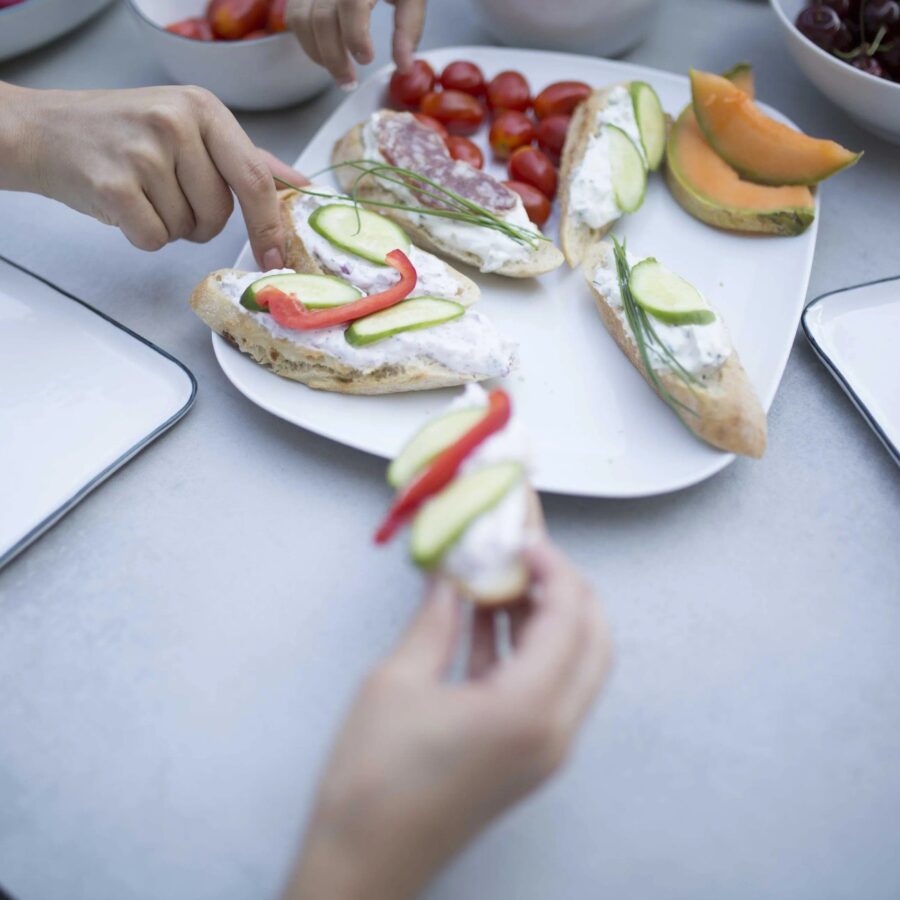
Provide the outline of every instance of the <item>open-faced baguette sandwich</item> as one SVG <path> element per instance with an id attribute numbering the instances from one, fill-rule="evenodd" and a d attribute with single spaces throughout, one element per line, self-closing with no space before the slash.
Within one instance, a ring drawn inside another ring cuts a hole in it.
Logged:
<path id="1" fill-rule="evenodd" d="M 303 226 L 291 234 L 289 255 L 296 268 L 263 273 L 222 270 L 212 273 L 194 290 L 190 304 L 201 319 L 218 334 L 273 372 L 317 389 L 353 394 L 379 394 L 438 388 L 505 376 L 515 365 L 514 345 L 501 337 L 487 316 L 467 307 L 478 294 L 474 284 L 436 258 L 413 247 L 399 226 L 374 213 L 335 203 L 319 207 L 324 223 L 319 223 L 322 240 L 306 242 Z M 421 285 L 412 258 L 422 267 L 424 278 Z M 291 198 L 285 198 L 286 216 L 294 209 Z"/>
<path id="2" fill-rule="evenodd" d="M 567 135 L 560 166 L 559 189 L 561 209 L 560 242 L 567 261 L 572 266 L 579 265 L 589 247 L 596 243 L 623 214 L 636 211 L 643 203 L 647 181 L 647 172 L 658 169 L 665 153 L 666 119 L 658 97 L 652 87 L 636 80 L 593 91 L 575 110 Z"/>
<path id="3" fill-rule="evenodd" d="M 478 604 L 499 604 L 518 600 L 527 589 L 528 575 L 522 556 L 542 526 L 539 502 L 528 481 L 528 451 L 523 427 L 513 416 L 508 395 L 499 389 L 486 393 L 479 385 L 469 385 L 442 415 L 430 421 L 411 438 L 387 469 L 388 482 L 398 493 L 375 538 L 378 543 L 386 542 L 407 522 L 411 522 L 411 554 L 415 563 L 427 571 L 438 571 L 455 582 Z"/>
<path id="4" fill-rule="evenodd" d="M 659 395 L 699 438 L 723 450 L 758 458 L 763 454 L 766 442 L 766 416 L 721 319 L 698 290 L 651 258 L 637 261 L 616 241 L 596 243 L 586 254 L 581 267 L 607 330 L 628 358 Z"/>
<path id="5" fill-rule="evenodd" d="M 379 210 L 405 228 L 419 245 L 487 272 L 513 277 L 533 277 L 558 268 L 564 260 L 559 250 L 529 221 L 521 198 L 493 176 L 462 161 L 452 159 L 440 135 L 409 113 L 381 110 L 349 131 L 335 146 L 333 156 L 336 177 L 344 190 L 367 202 L 387 204 Z"/>

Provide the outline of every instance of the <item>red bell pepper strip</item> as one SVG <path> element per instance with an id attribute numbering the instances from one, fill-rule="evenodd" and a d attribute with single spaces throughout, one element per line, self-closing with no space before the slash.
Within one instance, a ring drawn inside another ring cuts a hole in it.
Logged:
<path id="1" fill-rule="evenodd" d="M 508 394 L 501 389 L 494 389 L 489 394 L 486 414 L 452 445 L 440 453 L 426 468 L 398 493 L 387 515 L 376 533 L 375 540 L 379 545 L 388 542 L 407 518 L 427 499 L 441 490 L 452 481 L 464 460 L 489 437 L 504 428 L 510 419 L 511 406 Z"/>
<path id="2" fill-rule="evenodd" d="M 259 306 L 269 311 L 275 321 L 284 328 L 299 330 L 316 330 L 344 324 L 394 306 L 410 295 L 417 282 L 417 273 L 411 262 L 401 250 L 395 248 L 385 258 L 385 263 L 400 272 L 400 281 L 386 290 L 339 306 L 318 310 L 308 310 L 299 299 L 272 286 L 267 286 L 257 294 L 256 301 Z"/>

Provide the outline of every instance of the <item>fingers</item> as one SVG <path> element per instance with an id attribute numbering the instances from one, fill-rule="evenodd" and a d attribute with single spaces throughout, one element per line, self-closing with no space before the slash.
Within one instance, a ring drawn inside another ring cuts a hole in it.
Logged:
<path id="1" fill-rule="evenodd" d="M 456 588 L 446 579 L 437 579 L 432 583 L 414 620 L 392 654 L 389 662 L 412 669 L 426 677 L 439 677 L 444 673 L 450 662 L 459 631 L 460 599 Z"/>
<path id="2" fill-rule="evenodd" d="M 304 175 L 282 161 L 265 149 L 258 148 L 258 152 L 264 160 L 272 175 L 293 186 L 304 186 L 310 183 L 309 179 Z"/>
<path id="3" fill-rule="evenodd" d="M 235 193 L 241 208 L 255 258 L 264 270 L 283 267 L 285 238 L 276 189 L 266 159 L 252 143 L 229 111 L 211 95 L 199 90 L 196 97 L 200 115 L 202 137 L 214 164 L 222 177 Z"/>
<path id="4" fill-rule="evenodd" d="M 233 211 L 234 204 L 232 193 L 210 158 L 206 148 L 198 134 L 195 140 L 179 148 L 176 157 L 176 176 L 187 202 L 191 206 L 194 228 L 183 236 L 192 241 L 206 243 L 221 232 Z"/>
<path id="5" fill-rule="evenodd" d="M 495 614 L 492 610 L 482 609 L 475 607 L 473 614 L 471 642 L 468 665 L 468 675 L 472 680 L 481 678 L 494 668 L 497 661 Z"/>
<path id="6" fill-rule="evenodd" d="M 372 7 L 372 0 L 339 0 L 338 9 L 341 31 L 346 47 L 357 62 L 363 65 L 372 62 L 374 56 L 370 34 L 370 19 Z"/>
<path id="7" fill-rule="evenodd" d="M 538 687 L 545 693 L 557 693 L 568 681 L 577 667 L 585 636 L 584 627 L 589 602 L 593 602 L 591 589 L 585 580 L 560 552 L 545 539 L 526 552 L 526 558 L 531 569 L 532 579 L 527 617 L 519 610 L 513 623 L 513 637 L 516 653 L 508 665 L 499 670 L 497 677 L 526 690 Z"/>
<path id="8" fill-rule="evenodd" d="M 408 71 L 412 65 L 415 51 L 418 45 L 424 25 L 426 0 L 392 0 L 395 10 L 395 17 L 393 43 L 393 58 L 398 68 L 402 72 Z"/>
<path id="9" fill-rule="evenodd" d="M 312 26 L 312 11 L 315 0 L 289 0 L 286 12 L 286 21 L 289 29 L 294 33 L 307 56 L 318 64 L 322 65 Z"/>
<path id="10" fill-rule="evenodd" d="M 122 197 L 116 205 L 114 214 L 103 218 L 111 224 L 119 228 L 133 245 L 139 249 L 147 251 L 156 251 L 165 246 L 168 241 L 168 230 L 153 205 L 141 189 L 137 188 Z"/>
<path id="11" fill-rule="evenodd" d="M 312 27 L 319 57 L 320 64 L 325 67 L 340 86 L 349 88 L 355 85 L 355 70 L 344 43 L 338 11 L 332 0 L 315 0 L 312 12 Z"/>

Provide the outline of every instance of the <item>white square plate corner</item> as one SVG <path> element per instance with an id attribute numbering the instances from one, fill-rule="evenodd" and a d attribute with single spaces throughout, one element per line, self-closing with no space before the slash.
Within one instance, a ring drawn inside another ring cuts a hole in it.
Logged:
<path id="1" fill-rule="evenodd" d="M 900 464 L 900 369 L 897 364 L 896 346 L 900 331 L 900 275 L 827 293 L 813 300 L 803 312 L 802 321 L 804 331 L 814 351 L 832 374 L 884 445 L 896 463 Z"/>
<path id="2" fill-rule="evenodd" d="M 115 321 L 35 275 L 0 257 L 0 381 L 5 387 L 0 393 L 0 568 L 53 525 L 93 489 L 186 414 L 195 398 L 196 382 L 190 371 L 173 357 Z"/>
<path id="3" fill-rule="evenodd" d="M 504 383 L 532 437 L 535 486 L 544 491 L 599 497 L 639 497 L 675 491 L 706 479 L 729 464 L 734 458 L 697 440 L 650 389 L 608 336 L 580 274 L 565 267 L 538 279 L 523 281 L 473 273 L 482 290 L 481 308 L 493 318 L 501 332 L 518 341 L 520 366 Z M 641 211 L 623 219 L 617 230 L 636 255 L 654 255 L 698 286 L 720 308 L 745 368 L 766 409 L 771 405 L 790 351 L 805 299 L 817 233 L 817 221 L 802 235 L 791 239 L 742 236 L 712 229 L 689 216 L 671 197 L 660 174 L 653 176 Z M 276 415 L 328 438 L 388 458 L 423 421 L 446 404 L 453 392 L 441 391 L 372 397 L 348 396 L 314 391 L 274 375 L 213 335 L 215 353 L 227 377 L 249 399 Z M 688 78 L 626 63 L 570 54 L 492 47 L 452 47 L 421 54 L 438 70 L 454 59 L 471 59 L 482 67 L 487 77 L 509 67 L 523 71 L 535 91 L 556 80 L 577 79 L 601 86 L 628 78 L 651 82 L 669 113 L 678 113 L 691 99 Z M 328 167 L 333 144 L 348 130 L 383 105 L 391 70 L 388 66 L 373 75 L 345 100 L 307 145 L 295 166 L 310 175 Z M 237 261 L 237 268 L 255 269 L 248 247 Z M 503 169 L 485 152 L 488 169 L 504 178 Z M 559 222 L 554 214 L 544 231 L 556 238 Z M 486 149 L 484 130 L 475 138 Z"/>

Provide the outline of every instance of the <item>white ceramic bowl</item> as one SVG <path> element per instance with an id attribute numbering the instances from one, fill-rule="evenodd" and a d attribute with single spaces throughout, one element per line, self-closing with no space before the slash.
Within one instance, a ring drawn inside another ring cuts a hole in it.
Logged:
<path id="1" fill-rule="evenodd" d="M 798 65 L 817 88 L 863 127 L 894 143 L 900 143 L 900 85 L 860 71 L 819 48 L 801 34 L 793 24 L 799 11 L 806 5 L 806 0 L 769 0 L 782 29 L 789 51 Z"/>
<path id="2" fill-rule="evenodd" d="M 659 0 L 475 0 L 483 15 L 485 26 L 498 41 L 508 45 L 586 53 L 595 56 L 613 56 L 624 52 L 641 41 L 655 20 Z"/>
<path id="3" fill-rule="evenodd" d="M 51 41 L 80 25 L 109 4 L 112 0 L 27 0 L 20 4 L 0 10 L 0 61 L 25 53 Z"/>
<path id="4" fill-rule="evenodd" d="M 189 39 L 166 31 L 165 26 L 186 18 L 202 15 L 206 5 L 205 0 L 128 0 L 143 38 L 168 74 L 177 82 L 205 87 L 230 107 L 241 110 L 269 110 L 283 108 L 307 99 L 320 92 L 331 83 L 330 74 L 308 58 L 293 35 L 284 33 L 247 41 L 223 42 L 206 42 Z"/>

